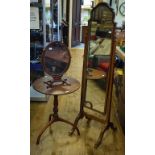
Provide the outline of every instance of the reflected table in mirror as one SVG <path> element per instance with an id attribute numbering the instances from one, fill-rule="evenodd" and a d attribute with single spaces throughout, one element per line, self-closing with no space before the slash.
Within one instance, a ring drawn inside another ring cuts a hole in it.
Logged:
<path id="1" fill-rule="evenodd" d="M 53 114 L 50 114 L 49 117 L 48 123 L 46 125 L 41 131 L 37 139 L 36 145 L 37 144 L 39 144 L 41 136 L 49 126 L 55 122 L 59 121 L 72 125 L 76 130 L 79 136 L 80 134 L 79 129 L 72 123 L 60 117 L 59 118 L 58 111 L 58 96 L 60 95 L 64 95 L 69 94 L 74 92 L 80 88 L 80 82 L 73 78 L 63 76 L 62 81 L 66 81 L 64 83 L 60 83 L 54 82 L 52 86 L 53 87 L 47 87 L 49 86 L 45 84 L 50 81 L 52 82 L 53 81 L 52 77 L 48 76 L 44 76 L 34 81 L 34 83 L 32 85 L 35 90 L 43 94 L 49 95 L 53 95 L 54 96 L 54 100 L 53 104 L 54 104 L 53 110 Z"/>
<path id="2" fill-rule="evenodd" d="M 87 82 L 87 90 L 86 97 L 87 95 L 85 102 L 84 109 L 88 109 L 86 108 L 93 110 L 91 111 L 96 111 L 102 114 L 103 116 L 104 106 L 104 99 L 105 95 L 103 89 L 102 90 L 99 86 L 98 88 L 97 81 L 95 80 L 104 79 L 106 76 L 106 72 L 104 72 L 104 71 L 92 68 L 87 68 L 87 80 L 90 80 L 88 81 Z M 97 93 L 94 98 L 93 96 L 92 98 L 94 92 L 98 92 Z M 95 103 L 94 105 L 96 105 L 94 108 L 93 104 L 94 103 Z M 99 110 L 103 109 L 103 111 L 102 112 Z M 98 107 L 97 109 L 93 109 L 96 107 Z M 97 96 L 99 96 L 99 97 L 95 97 Z"/>
<path id="3" fill-rule="evenodd" d="M 105 77 L 106 75 L 107 74 L 103 71 L 92 68 L 88 68 L 87 71 L 87 78 L 88 80 L 91 79 L 89 80 L 94 79 L 101 79 Z"/>

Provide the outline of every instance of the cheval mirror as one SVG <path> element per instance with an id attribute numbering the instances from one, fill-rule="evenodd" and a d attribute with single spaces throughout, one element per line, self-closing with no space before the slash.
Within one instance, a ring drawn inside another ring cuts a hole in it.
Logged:
<path id="1" fill-rule="evenodd" d="M 88 120 L 88 124 L 92 120 L 98 121 L 104 124 L 104 128 L 101 132 L 96 144 L 95 145 L 95 149 L 101 144 L 102 138 L 106 130 L 110 127 L 113 129 L 115 129 L 112 122 L 110 122 L 111 103 L 112 93 L 113 78 L 114 66 L 115 44 L 115 28 L 114 17 L 115 15 L 112 8 L 106 3 L 102 2 L 92 9 L 91 14 L 90 20 L 88 22 L 88 33 L 85 37 L 85 48 L 84 52 L 83 73 L 82 81 L 81 100 L 80 111 L 74 122 L 76 126 L 79 120 L 85 116 Z M 71 135 L 75 129 L 73 128 Z"/>

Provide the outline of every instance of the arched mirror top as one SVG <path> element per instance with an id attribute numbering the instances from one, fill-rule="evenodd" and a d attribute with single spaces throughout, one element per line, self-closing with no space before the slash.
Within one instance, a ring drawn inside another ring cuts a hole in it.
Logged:
<path id="1" fill-rule="evenodd" d="M 103 3 L 100 3 L 93 8 L 91 12 L 91 15 L 90 20 L 92 21 L 96 21 L 97 23 L 104 24 L 104 23 L 112 21 L 113 24 L 114 22 L 114 20 L 115 14 L 112 8 L 106 3 L 102 2 Z"/>
<path id="2" fill-rule="evenodd" d="M 46 46 L 43 52 L 42 59 L 44 70 L 47 74 L 53 77 L 62 77 L 63 74 L 67 71 L 70 64 L 70 60 L 71 58 L 69 50 L 66 45 L 58 41 L 54 41 L 56 42 L 52 42 Z"/>
<path id="3" fill-rule="evenodd" d="M 88 54 L 91 55 L 110 55 L 111 51 L 111 47 L 114 33 L 113 31 L 115 26 L 114 17 L 115 19 L 115 14 L 112 8 L 106 3 L 102 2 L 97 5 L 92 9 L 91 14 L 90 20 L 88 22 L 88 41 L 89 39 L 88 48 Z"/>

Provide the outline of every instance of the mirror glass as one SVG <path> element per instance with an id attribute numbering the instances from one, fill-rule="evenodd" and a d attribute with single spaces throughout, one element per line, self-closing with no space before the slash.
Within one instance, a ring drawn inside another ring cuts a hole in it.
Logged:
<path id="1" fill-rule="evenodd" d="M 102 113 L 104 112 L 105 104 L 106 93 L 107 89 L 108 73 L 109 70 L 112 44 L 112 39 L 114 24 L 113 20 L 114 16 L 114 14 L 111 8 L 105 3 L 100 3 L 102 4 L 99 4 L 93 9 L 91 13 L 91 17 L 89 21 L 88 32 L 89 37 L 88 40 L 88 46 L 87 67 L 87 85 L 86 89 L 85 106 L 88 107 L 93 106 L 93 110 L 94 109 Z"/>
<path id="2" fill-rule="evenodd" d="M 50 43 L 45 49 L 43 53 L 43 63 L 44 69 L 46 73 L 52 76 L 62 76 L 67 70 L 69 66 L 71 57 L 70 54 L 69 50 L 68 49 L 65 44 L 64 44 L 60 42 L 57 41 Z"/>

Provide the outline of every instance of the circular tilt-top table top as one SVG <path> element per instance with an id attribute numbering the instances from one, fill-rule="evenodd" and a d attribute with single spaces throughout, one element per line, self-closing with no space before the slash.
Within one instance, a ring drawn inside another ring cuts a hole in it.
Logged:
<path id="1" fill-rule="evenodd" d="M 63 95 L 72 93 L 80 88 L 80 84 L 79 81 L 73 78 L 69 77 L 62 77 L 62 79 L 66 81 L 66 83 L 57 85 L 53 85 L 51 89 L 51 86 L 49 89 L 47 86 L 44 82 L 50 81 L 50 80 L 52 81 L 53 80 L 52 77 L 48 76 L 43 76 L 45 77 L 42 77 L 38 79 L 35 80 L 32 84 L 33 88 L 37 91 L 43 94 L 50 95 Z"/>

